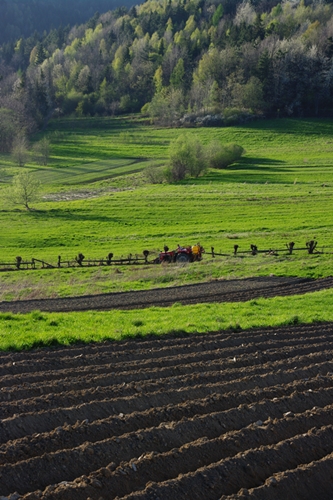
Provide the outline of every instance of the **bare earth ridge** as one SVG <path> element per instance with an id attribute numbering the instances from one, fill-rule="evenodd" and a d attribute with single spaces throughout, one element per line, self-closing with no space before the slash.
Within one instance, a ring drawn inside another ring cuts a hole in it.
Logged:
<path id="1" fill-rule="evenodd" d="M 166 337 L 75 346 L 67 348 L 43 349 L 19 353 L 0 353 L 0 499 L 49 500 L 168 500 L 271 499 L 282 500 L 309 499 L 333 500 L 333 323 L 256 329 L 236 332 L 224 331 L 180 337 Z M 50 301 L 41 301 L 31 309 L 50 310 L 91 309 L 92 304 L 101 309 L 121 306 L 125 299 L 129 307 L 170 304 L 173 300 L 185 303 L 208 300 L 244 300 L 255 297 L 301 293 L 333 286 L 332 278 L 314 280 L 273 278 L 221 281 L 172 289 L 134 294 L 118 294 Z M 9 306 L 23 305 L 22 311 L 31 310 L 26 302 L 3 303 L 0 310 L 13 310 Z"/>
<path id="2" fill-rule="evenodd" d="M 49 299 L 23 300 L 7 302 L 0 302 L 0 312 L 26 313 L 34 310 L 63 312 L 70 311 L 125 309 L 135 309 L 156 306 L 169 306 L 176 302 L 184 304 L 191 304 L 207 302 L 232 302 L 245 301 L 260 297 L 284 296 L 307 293 L 333 287 L 333 277 L 324 278 L 315 280 L 308 278 L 286 277 L 260 277 L 244 279 L 224 280 L 217 280 L 205 283 L 175 287 L 160 288 L 151 290 L 102 294 L 98 295 L 89 295 L 76 297 Z"/>

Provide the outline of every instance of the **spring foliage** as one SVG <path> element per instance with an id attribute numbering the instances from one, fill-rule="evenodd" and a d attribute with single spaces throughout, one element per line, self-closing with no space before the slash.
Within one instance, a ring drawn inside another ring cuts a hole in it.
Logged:
<path id="1" fill-rule="evenodd" d="M 245 151 L 242 147 L 235 144 L 222 145 L 219 141 L 213 141 L 206 146 L 203 145 L 198 136 L 194 135 L 182 134 L 175 141 L 170 142 L 169 155 L 169 165 L 166 171 L 166 179 L 171 182 L 183 180 L 188 176 L 197 178 L 206 171 L 207 167 L 219 169 L 225 168 L 239 160 Z"/>
<path id="2" fill-rule="evenodd" d="M 26 210 L 30 211 L 32 202 L 38 199 L 38 195 L 40 187 L 40 183 L 38 179 L 34 175 L 34 174 L 28 171 L 22 171 L 14 177 L 11 185 L 6 190 L 4 194 L 5 198 L 8 204 L 13 205 L 17 205 L 21 206 L 23 205 Z"/>
<path id="3" fill-rule="evenodd" d="M 268 0 L 261 2 L 234 0 L 222 0 L 218 2 L 192 0 L 163 2 L 151 0 L 128 10 L 124 8 L 94 16 L 88 23 L 73 27 L 55 29 L 44 35 L 33 34 L 26 39 L 22 36 L 13 43 L 0 46 L 1 87 L 0 92 L 0 149 L 8 150 L 11 124 L 30 133 L 37 127 L 43 127 L 51 116 L 75 114 L 79 116 L 111 115 L 144 110 L 153 120 L 172 125 L 177 124 L 185 113 L 193 113 L 197 116 L 218 114 L 222 124 L 242 122 L 252 116 L 331 116 L 333 109 L 333 3 L 326 1 L 288 1 Z M 230 108 L 234 114 L 228 116 Z"/>

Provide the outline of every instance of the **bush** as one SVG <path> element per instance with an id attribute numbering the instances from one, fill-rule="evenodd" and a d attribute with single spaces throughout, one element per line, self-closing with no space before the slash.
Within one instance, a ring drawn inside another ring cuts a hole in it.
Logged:
<path id="1" fill-rule="evenodd" d="M 207 161 L 210 168 L 221 169 L 225 168 L 239 160 L 245 151 L 242 147 L 236 144 L 222 145 L 218 141 L 214 141 L 207 146 L 206 151 Z"/>
<path id="2" fill-rule="evenodd" d="M 206 155 L 203 147 L 198 137 L 196 136 L 191 136 L 187 134 L 180 135 L 177 140 L 170 143 L 169 158 L 170 162 L 166 174 L 167 180 L 172 181 L 178 181 L 182 180 L 187 176 L 197 177 L 204 172 L 207 166 Z"/>
<path id="3" fill-rule="evenodd" d="M 150 165 L 145 168 L 144 173 L 145 176 L 148 182 L 152 184 L 159 184 L 163 183 L 165 177 L 164 168 L 157 165 Z"/>
<path id="4" fill-rule="evenodd" d="M 256 118 L 256 115 L 249 110 L 242 109 L 236 108 L 225 108 L 223 111 L 223 116 L 225 125 L 229 126 L 248 122 Z"/>

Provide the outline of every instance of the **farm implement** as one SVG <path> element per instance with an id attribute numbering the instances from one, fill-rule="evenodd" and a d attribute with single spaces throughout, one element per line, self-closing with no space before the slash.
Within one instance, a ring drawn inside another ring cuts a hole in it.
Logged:
<path id="1" fill-rule="evenodd" d="M 126 257 L 114 258 L 113 253 L 109 253 L 105 258 L 98 259 L 86 258 L 81 252 L 72 260 L 64 260 L 58 255 L 57 263 L 53 264 L 36 258 L 29 260 L 24 260 L 21 256 L 17 256 L 14 262 L 0 262 L 0 271 L 6 271 L 44 269 L 55 269 L 75 267 L 77 268 L 84 267 L 109 266 L 138 265 L 161 264 L 184 264 L 201 261 L 204 253 L 214 258 L 220 256 L 228 257 L 234 255 L 244 255 L 248 254 L 254 256 L 261 253 L 267 255 L 278 255 L 282 252 L 286 252 L 290 255 L 296 251 L 307 251 L 308 254 L 316 254 L 333 253 L 328 251 L 317 251 L 317 240 L 312 240 L 307 242 L 305 247 L 296 248 L 294 242 L 287 243 L 285 248 L 281 249 L 273 249 L 259 250 L 257 246 L 252 244 L 250 246 L 250 250 L 240 250 L 239 245 L 235 244 L 233 250 L 233 254 L 216 252 L 213 246 L 210 252 L 205 252 L 204 248 L 198 243 L 191 246 L 180 246 L 179 244 L 175 250 L 170 250 L 168 246 L 164 246 L 164 251 L 160 251 L 157 257 L 151 258 L 151 251 L 145 250 L 140 254 L 130 254 Z"/>
<path id="2" fill-rule="evenodd" d="M 202 260 L 202 255 L 204 251 L 203 247 L 198 243 L 196 245 L 183 247 L 182 248 L 179 244 L 176 250 L 170 251 L 169 247 L 165 246 L 164 251 L 159 253 L 159 256 L 155 259 L 154 263 L 158 264 L 159 263 L 170 263 L 175 262 L 182 263 L 193 262 Z"/>

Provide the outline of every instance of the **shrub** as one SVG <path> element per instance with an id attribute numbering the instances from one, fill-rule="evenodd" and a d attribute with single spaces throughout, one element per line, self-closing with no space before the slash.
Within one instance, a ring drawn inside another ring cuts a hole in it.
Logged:
<path id="1" fill-rule="evenodd" d="M 237 161 L 241 158 L 245 151 L 240 145 L 234 144 L 223 145 L 217 141 L 213 141 L 207 146 L 206 151 L 207 161 L 210 168 L 222 169 L 227 167 Z"/>
<path id="2" fill-rule="evenodd" d="M 144 174 L 148 182 L 152 184 L 162 184 L 165 177 L 164 172 L 164 168 L 157 165 L 151 165 L 147 166 L 144 171 Z"/>
<path id="3" fill-rule="evenodd" d="M 197 177 L 206 170 L 207 164 L 205 151 L 202 144 L 197 136 L 191 136 L 187 134 L 183 134 L 170 144 L 169 157 L 170 163 L 166 172 L 167 180 L 172 181 L 176 181 L 183 180 L 187 175 Z"/>
<path id="4" fill-rule="evenodd" d="M 223 116 L 225 125 L 229 126 L 238 124 L 245 123 L 254 119 L 256 116 L 254 113 L 247 109 L 231 108 L 225 108 L 223 111 Z"/>

